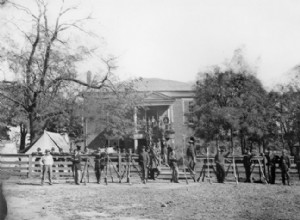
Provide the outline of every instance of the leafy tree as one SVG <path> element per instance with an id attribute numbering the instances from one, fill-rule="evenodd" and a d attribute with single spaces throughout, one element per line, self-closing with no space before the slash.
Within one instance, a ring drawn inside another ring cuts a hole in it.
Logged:
<path id="1" fill-rule="evenodd" d="M 272 91 L 272 101 L 274 104 L 275 116 L 274 118 L 278 126 L 278 138 L 281 142 L 282 148 L 288 147 L 292 153 L 292 148 L 299 140 L 299 121 L 298 117 L 300 110 L 300 102 L 299 104 L 300 93 L 294 87 L 286 85 L 285 87 L 281 86 L 279 91 L 276 92 Z"/>
<path id="2" fill-rule="evenodd" d="M 254 73 L 242 58 L 241 51 L 239 50 L 235 52 L 233 60 L 224 67 L 216 66 L 209 71 L 202 75 L 202 79 L 198 80 L 196 86 L 196 96 L 195 100 L 196 104 L 195 112 L 197 120 L 194 128 L 196 135 L 208 141 L 217 140 L 225 140 L 230 141 L 233 147 L 233 137 L 240 137 L 242 149 L 245 149 L 247 140 L 259 142 L 263 139 L 266 125 L 263 120 L 266 114 L 265 109 L 265 102 L 267 94 L 259 80 L 251 73 Z"/>
<path id="3" fill-rule="evenodd" d="M 87 123 L 89 123 L 89 131 L 87 135 L 104 132 L 107 135 L 120 137 L 124 139 L 132 137 L 135 131 L 135 125 L 133 117 L 136 106 L 141 105 L 144 95 L 136 91 L 135 87 L 135 83 L 142 79 L 135 79 L 137 80 L 123 81 L 121 82 L 117 80 L 114 81 L 114 91 L 108 89 L 97 92 L 87 92 L 83 93 L 83 100 L 81 103 L 81 109 L 79 113 L 83 115 Z"/>

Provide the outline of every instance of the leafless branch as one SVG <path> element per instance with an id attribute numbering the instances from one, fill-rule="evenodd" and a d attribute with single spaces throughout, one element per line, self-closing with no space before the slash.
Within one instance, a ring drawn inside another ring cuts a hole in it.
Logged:
<path id="1" fill-rule="evenodd" d="M 6 99 L 7 99 L 20 106 L 24 108 L 25 110 L 26 108 L 26 106 L 21 102 L 7 95 L 0 91 L 0 96 L 1 96 Z"/>
<path id="2" fill-rule="evenodd" d="M 38 20 L 38 17 L 27 8 L 19 4 L 15 3 L 11 1 L 7 1 L 7 3 L 11 4 L 12 6 L 19 10 L 23 11 L 34 18 L 34 19 Z"/>

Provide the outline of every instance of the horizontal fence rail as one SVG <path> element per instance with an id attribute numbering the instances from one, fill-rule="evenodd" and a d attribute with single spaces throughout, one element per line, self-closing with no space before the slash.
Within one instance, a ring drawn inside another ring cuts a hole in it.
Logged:
<path id="1" fill-rule="evenodd" d="M 42 156 L 38 155 L 14 154 L 0 154 L 0 175 L 18 176 L 27 178 L 34 177 L 40 177 L 42 170 L 39 161 Z M 109 160 L 108 167 L 115 177 L 120 177 L 121 174 L 125 172 L 125 168 L 127 165 L 127 172 L 129 167 L 130 172 L 126 175 L 139 175 L 140 169 L 138 165 L 138 154 L 128 154 L 120 153 L 109 155 Z M 53 155 L 54 162 L 53 169 L 53 176 L 58 179 L 72 177 L 73 173 L 72 168 L 71 155 Z M 196 165 L 195 170 L 197 179 L 203 181 L 206 176 L 210 176 L 215 178 L 215 171 L 216 169 L 214 160 L 214 156 L 207 157 L 203 155 L 196 157 Z M 227 157 L 225 161 L 226 180 L 234 179 L 233 170 L 233 158 L 234 158 L 237 177 L 242 182 L 245 177 L 245 169 L 243 163 L 243 156 L 238 155 L 233 157 Z M 269 170 L 264 157 L 259 156 L 252 158 L 252 177 L 255 179 L 261 179 L 263 174 L 268 178 L 269 174 Z M 83 170 L 88 168 L 92 173 L 94 169 L 95 155 L 81 155 L 82 160 L 81 164 Z M 160 175 L 156 178 L 167 179 L 171 179 L 171 172 L 170 168 L 161 166 Z M 293 161 L 293 157 L 291 157 L 291 162 L 292 162 L 290 171 L 291 177 L 299 179 L 297 168 Z M 187 169 L 186 176 L 183 167 L 179 173 L 179 178 L 192 178 Z M 276 164 L 276 173 L 278 181 L 281 179 L 281 171 L 278 164 Z M 87 167 L 86 165 L 88 160 L 89 162 Z"/>

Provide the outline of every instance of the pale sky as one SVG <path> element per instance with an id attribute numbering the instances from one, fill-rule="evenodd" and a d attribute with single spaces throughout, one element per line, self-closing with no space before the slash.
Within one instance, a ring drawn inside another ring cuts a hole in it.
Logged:
<path id="1" fill-rule="evenodd" d="M 208 66 L 222 63 L 226 59 L 231 59 L 234 50 L 241 46 L 245 48 L 246 56 L 249 62 L 255 64 L 259 61 L 259 67 L 258 78 L 267 86 L 282 82 L 288 71 L 300 62 L 300 0 L 294 0 L 194 0 L 82 0 L 80 7 L 83 12 L 93 12 L 94 21 L 89 25 L 96 33 L 105 39 L 105 53 L 110 53 L 118 57 L 118 73 L 120 78 L 133 77 L 151 77 L 183 81 L 195 81 L 198 71 L 203 71 Z"/>
<path id="2" fill-rule="evenodd" d="M 259 69 L 258 76 L 264 84 L 268 86 L 282 81 L 287 72 L 293 67 L 300 63 L 300 1 L 296 0 L 253 0 L 249 1 L 245 0 L 151 0 L 147 1 L 141 0 L 132 1 L 102 0 L 92 0 L 93 16 L 98 19 L 101 24 L 98 30 L 106 40 L 108 49 L 119 58 L 120 73 L 126 75 L 163 78 L 184 81 L 191 81 L 195 80 L 197 73 L 208 66 L 221 63 L 226 59 L 230 59 L 235 49 L 244 45 L 249 62 L 255 64 L 259 58 Z"/>

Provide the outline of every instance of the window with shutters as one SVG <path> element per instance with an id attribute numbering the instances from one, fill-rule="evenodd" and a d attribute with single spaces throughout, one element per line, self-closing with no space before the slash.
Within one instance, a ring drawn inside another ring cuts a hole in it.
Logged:
<path id="1" fill-rule="evenodd" d="M 185 123 L 190 125 L 194 124 L 194 104 L 193 100 L 185 100 L 184 103 L 184 113 Z"/>
<path id="2" fill-rule="evenodd" d="M 194 114 L 194 102 L 193 101 L 189 101 L 188 104 L 188 111 L 189 115 L 188 118 L 188 122 L 189 124 L 193 124 L 194 122 L 193 118 Z"/>

